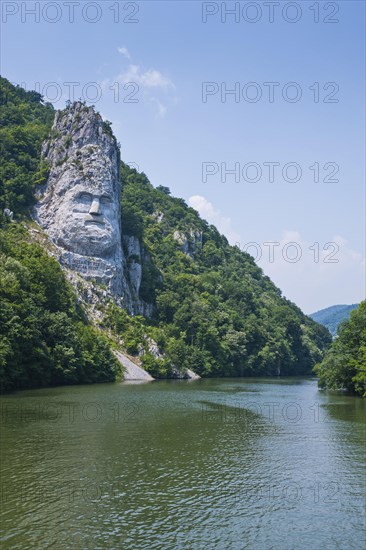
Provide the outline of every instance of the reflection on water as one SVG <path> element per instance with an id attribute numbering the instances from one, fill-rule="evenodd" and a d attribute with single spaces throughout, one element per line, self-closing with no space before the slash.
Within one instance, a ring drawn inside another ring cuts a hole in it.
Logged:
<path id="1" fill-rule="evenodd" d="M 365 399 L 318 392 L 315 379 L 240 379 L 184 381 L 163 381 L 144 385 L 122 384 L 55 388 L 29 391 L 1 397 L 2 491 L 2 548 L 46 548 L 217 549 L 360 549 L 364 545 L 365 445 Z"/>

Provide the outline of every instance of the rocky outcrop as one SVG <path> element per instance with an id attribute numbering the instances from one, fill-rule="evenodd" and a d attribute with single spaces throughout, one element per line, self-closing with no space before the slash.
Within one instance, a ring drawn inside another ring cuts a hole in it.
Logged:
<path id="1" fill-rule="evenodd" d="M 124 369 L 124 381 L 143 381 L 147 382 L 155 380 L 151 375 L 131 360 L 125 355 L 118 351 L 113 352 L 120 363 L 121 363 Z"/>
<path id="2" fill-rule="evenodd" d="M 190 257 L 193 258 L 198 250 L 201 250 L 202 246 L 202 231 L 192 230 L 188 232 L 176 231 L 173 233 L 173 237 L 179 244 L 181 248 L 182 252 L 183 252 Z"/>
<path id="3" fill-rule="evenodd" d="M 126 257 L 129 276 L 131 286 L 136 294 L 138 294 L 140 287 L 142 279 L 142 265 L 141 248 L 140 243 L 138 238 L 134 236 L 124 236 L 123 239 L 125 246 L 126 252 Z"/>
<path id="4" fill-rule="evenodd" d="M 201 377 L 195 373 L 195 372 L 190 369 L 181 370 L 174 366 L 171 377 L 175 379 L 196 380 L 200 379 Z"/>
<path id="5" fill-rule="evenodd" d="M 42 149 L 42 159 L 49 167 L 49 176 L 46 184 L 38 188 L 34 217 L 57 247 L 59 260 L 62 265 L 105 290 L 108 296 L 124 307 L 132 314 L 152 315 L 152 306 L 143 302 L 139 296 L 142 274 L 141 246 L 137 238 L 126 237 L 128 253 L 126 259 L 122 246 L 121 218 L 120 159 L 119 149 L 110 127 L 94 109 L 76 101 L 63 111 L 57 112 L 49 139 L 44 142 Z"/>
<path id="6" fill-rule="evenodd" d="M 151 317 L 153 312 L 153 304 L 147 303 L 140 298 L 139 295 L 143 274 L 143 263 L 150 263 L 150 257 L 141 245 L 139 240 L 136 236 L 124 235 L 123 238 L 123 246 L 125 261 L 127 268 L 126 273 L 131 294 L 133 301 L 133 305 L 132 309 L 135 314 L 142 315 L 146 317 Z"/>

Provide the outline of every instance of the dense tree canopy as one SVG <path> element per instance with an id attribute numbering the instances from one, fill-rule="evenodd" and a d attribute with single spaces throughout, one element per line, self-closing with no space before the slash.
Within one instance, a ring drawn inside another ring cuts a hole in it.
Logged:
<path id="1" fill-rule="evenodd" d="M 114 381 L 119 372 L 119 365 L 112 353 L 105 337 L 87 323 L 82 311 L 77 305 L 75 293 L 67 282 L 57 261 L 49 256 L 38 244 L 28 244 L 26 241 L 29 235 L 19 224 L 3 224 L 0 233 L 0 382 L 2 390 L 51 385 Z"/>
<path id="2" fill-rule="evenodd" d="M 315 371 L 319 377 L 321 386 L 336 389 L 346 389 L 350 391 L 366 397 L 366 301 L 363 301 L 358 308 L 351 312 L 349 320 L 345 321 L 339 326 L 337 336 L 322 362 L 316 366 Z"/>
<path id="3" fill-rule="evenodd" d="M 34 186 L 45 181 L 47 177 L 47 166 L 39 160 L 42 141 L 46 138 L 52 124 L 54 116 L 54 108 L 50 103 L 43 104 L 41 95 L 34 91 L 26 91 L 20 87 L 13 86 L 5 79 L 0 77 L 0 154 L 1 158 L 0 171 L 0 210 L 8 208 L 15 213 L 25 213 L 34 202 Z"/>

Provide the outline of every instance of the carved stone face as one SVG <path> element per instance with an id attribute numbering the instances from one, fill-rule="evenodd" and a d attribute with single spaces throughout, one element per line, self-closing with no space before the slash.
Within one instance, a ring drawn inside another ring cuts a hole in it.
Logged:
<path id="1" fill-rule="evenodd" d="M 113 192 L 113 187 L 108 182 L 98 185 L 92 185 L 80 182 L 60 196 L 55 196 L 58 206 L 55 212 L 55 226 L 59 229 L 56 244 L 73 252 L 84 255 L 101 257 L 112 255 L 117 245 L 120 241 L 119 220 L 119 208 L 118 199 Z"/>
<path id="2" fill-rule="evenodd" d="M 87 148 L 82 148 L 79 152 L 78 157 L 72 157 L 67 164 L 63 165 L 61 170 L 54 172 L 53 183 L 48 187 L 44 196 L 40 202 L 38 210 L 38 215 L 40 222 L 55 243 L 65 250 L 85 256 L 104 258 L 113 256 L 117 248 L 121 246 L 120 217 L 120 202 L 118 178 L 118 172 L 112 160 L 99 149 L 92 154 L 88 153 Z"/>
<path id="3" fill-rule="evenodd" d="M 62 249 L 61 254 L 68 252 L 88 258 L 102 259 L 117 269 L 121 262 L 122 252 L 120 219 L 121 215 L 120 202 L 119 159 L 117 143 L 110 131 L 106 131 L 105 123 L 97 112 L 77 101 L 63 111 L 57 112 L 51 134 L 42 147 L 42 155 L 50 167 L 48 179 L 42 188 L 38 189 L 38 201 L 35 207 L 35 218 L 53 242 Z M 101 276 L 106 275 L 101 267 Z"/>

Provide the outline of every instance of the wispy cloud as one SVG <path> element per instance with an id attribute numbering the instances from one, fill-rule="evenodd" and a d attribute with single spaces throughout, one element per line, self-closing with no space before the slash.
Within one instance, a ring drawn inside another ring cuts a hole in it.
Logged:
<path id="1" fill-rule="evenodd" d="M 123 86 L 130 85 L 134 85 L 135 93 L 139 95 L 140 100 L 143 99 L 145 104 L 150 104 L 155 105 L 156 113 L 159 118 L 164 118 L 168 111 L 168 106 L 177 105 L 177 99 L 174 94 L 175 86 L 170 77 L 154 67 L 147 68 L 139 64 L 131 63 L 132 55 L 126 46 L 117 47 L 118 52 L 129 61 L 125 70 L 112 78 L 107 78 L 103 80 L 101 85 L 103 90 L 116 90 L 116 84 Z"/>
<path id="2" fill-rule="evenodd" d="M 145 71 L 141 69 L 139 65 L 130 64 L 125 72 L 118 75 L 116 80 L 122 84 L 133 82 L 144 88 L 156 88 L 164 90 L 174 88 L 174 85 L 170 78 L 164 75 L 159 71 L 152 68 Z"/>
<path id="3" fill-rule="evenodd" d="M 131 56 L 127 48 L 125 47 L 118 47 L 118 52 L 123 55 L 123 56 L 129 60 L 131 60 Z"/>
<path id="4" fill-rule="evenodd" d="M 154 97 L 152 97 L 151 100 L 152 101 L 157 105 L 158 109 L 158 116 L 162 118 L 164 118 L 167 112 L 167 107 L 158 99 Z"/>
<path id="5" fill-rule="evenodd" d="M 240 240 L 240 235 L 233 229 L 231 218 L 224 215 L 217 209 L 214 206 L 210 201 L 203 196 L 199 195 L 189 197 L 188 202 L 191 207 L 198 211 L 200 215 L 210 223 L 216 225 L 220 232 L 224 234 L 230 242 L 232 244 Z"/>

